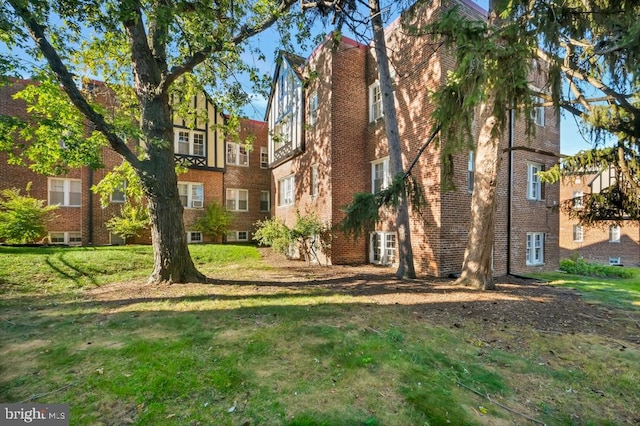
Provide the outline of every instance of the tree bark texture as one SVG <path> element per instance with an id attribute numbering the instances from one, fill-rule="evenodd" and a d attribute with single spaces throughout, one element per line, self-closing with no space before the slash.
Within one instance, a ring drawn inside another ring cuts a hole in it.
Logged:
<path id="1" fill-rule="evenodd" d="M 394 177 L 404 171 L 393 89 L 389 68 L 389 63 L 384 35 L 384 29 L 381 14 L 379 0 L 369 0 L 370 13 L 374 44 L 376 56 L 384 117 L 384 121 L 390 160 L 390 174 Z M 416 278 L 410 234 L 410 222 L 406 190 L 401 194 L 396 211 L 396 223 L 398 238 L 398 269 L 395 275 L 399 278 Z"/>
<path id="2" fill-rule="evenodd" d="M 496 207 L 496 191 L 499 165 L 501 161 L 500 142 L 500 135 L 493 129 L 500 128 L 496 116 L 490 115 L 485 120 L 480 132 L 476 149 L 476 156 L 473 193 L 471 203 L 471 220 L 468 243 L 465 251 L 461 275 L 457 282 L 459 284 L 485 290 L 495 289 L 492 272 L 492 250 L 494 239 L 494 226 Z"/>
<path id="3" fill-rule="evenodd" d="M 183 220 L 183 207 L 179 196 L 173 151 L 173 124 L 167 94 L 145 99 L 142 106 L 142 130 L 147 138 L 144 147 L 147 159 L 154 159 L 144 161 L 136 171 L 141 179 L 150 210 L 152 243 L 154 251 L 154 269 L 148 279 L 148 283 L 163 283 L 204 282 L 207 278 L 197 270 L 190 256 Z"/>

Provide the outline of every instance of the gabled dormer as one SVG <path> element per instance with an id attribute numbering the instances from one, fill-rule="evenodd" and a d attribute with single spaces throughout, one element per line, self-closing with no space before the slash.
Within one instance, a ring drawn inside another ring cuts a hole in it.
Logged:
<path id="1" fill-rule="evenodd" d="M 174 155 L 176 161 L 191 169 L 216 170 L 221 172 L 224 168 L 224 135 L 221 127 L 224 123 L 224 118 L 216 106 L 206 94 L 202 93 L 192 97 L 187 117 L 182 117 L 175 110 L 173 114 L 174 134 Z"/>
<path id="2" fill-rule="evenodd" d="M 303 80 L 299 70 L 304 63 L 304 59 L 300 57 L 283 52 L 280 53 L 272 84 L 272 88 L 267 108 L 266 117 L 269 127 L 269 161 L 272 166 L 283 162 L 302 152 L 304 147 L 303 124 L 304 119 Z"/>

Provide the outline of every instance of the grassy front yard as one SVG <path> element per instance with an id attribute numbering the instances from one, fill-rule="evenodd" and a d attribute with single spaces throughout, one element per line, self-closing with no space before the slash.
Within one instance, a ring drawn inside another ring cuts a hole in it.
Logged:
<path id="1" fill-rule="evenodd" d="M 397 282 L 387 269 L 309 268 L 300 263 L 286 268 L 267 264 L 253 246 L 192 246 L 193 259 L 210 279 L 210 283 L 151 287 L 144 284 L 152 263 L 150 247 L 125 247 L 36 249 L 0 248 L 0 402 L 70 403 L 72 424 L 176 424 L 284 425 L 597 424 L 632 424 L 640 421 L 640 347 L 637 304 L 640 296 L 637 278 L 621 286 L 601 280 L 595 289 L 591 281 L 563 275 L 564 285 L 579 287 L 596 303 L 579 310 L 581 323 L 572 323 L 570 332 L 563 332 L 563 322 L 572 321 L 565 308 L 585 305 L 568 289 L 548 286 L 534 297 L 525 286 L 504 284 L 501 291 L 485 295 L 437 281 Z M 525 311 L 536 312 L 540 307 L 557 308 L 558 318 L 548 329 L 517 317 Z"/>

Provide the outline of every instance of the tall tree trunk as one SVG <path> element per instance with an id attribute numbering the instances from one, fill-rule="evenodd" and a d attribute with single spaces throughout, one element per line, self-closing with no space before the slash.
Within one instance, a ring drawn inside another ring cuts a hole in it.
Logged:
<path id="1" fill-rule="evenodd" d="M 379 0 L 369 0 L 370 15 L 376 56 L 384 116 L 385 130 L 388 144 L 390 161 L 390 172 L 393 177 L 404 172 L 393 89 L 389 68 L 389 63 L 384 35 L 384 29 L 381 14 Z M 401 194 L 396 211 L 396 222 L 398 237 L 398 269 L 395 275 L 399 278 L 415 278 L 416 276 L 413 260 L 413 255 L 410 234 L 410 223 L 406 191 Z"/>
<path id="2" fill-rule="evenodd" d="M 461 275 L 457 282 L 459 284 L 485 290 L 495 289 L 492 273 L 492 251 L 494 239 L 494 224 L 496 208 L 496 191 L 499 165 L 501 161 L 500 144 L 500 134 L 495 130 L 501 128 L 496 117 L 490 114 L 493 108 L 492 101 L 482 109 L 489 110 L 489 114 L 480 114 L 485 120 L 480 132 L 476 149 L 473 193 L 471 201 L 471 220 L 468 243 L 465 251 Z"/>
<path id="3" fill-rule="evenodd" d="M 204 282 L 207 278 L 196 269 L 189 252 L 183 220 L 183 208 L 177 187 L 177 178 L 173 153 L 173 124 L 167 95 L 164 94 L 146 101 L 142 106 L 142 130 L 147 139 L 144 146 L 147 158 L 154 158 L 153 162 L 145 161 L 136 170 L 141 179 L 150 208 L 152 245 L 154 250 L 154 269 L 148 279 L 148 283 L 163 283 Z"/>

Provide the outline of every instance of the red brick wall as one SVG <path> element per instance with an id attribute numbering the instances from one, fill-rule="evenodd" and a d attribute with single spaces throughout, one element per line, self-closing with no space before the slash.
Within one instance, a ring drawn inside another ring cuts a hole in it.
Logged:
<path id="1" fill-rule="evenodd" d="M 609 264 L 609 257 L 620 257 L 621 263 L 627 266 L 636 266 L 640 261 L 640 224 L 634 221 L 624 222 L 620 227 L 620 242 L 611 242 L 609 232 L 610 223 L 603 222 L 593 226 L 583 226 L 583 241 L 574 241 L 573 234 L 573 227 L 578 224 L 577 219 L 571 219 L 567 213 L 561 212 L 560 217 L 559 245 L 560 259 L 571 258 L 579 255 L 589 262 L 605 264 Z M 591 191 L 589 183 L 596 175 L 588 175 L 580 177 L 574 176 L 565 178 L 561 181 L 560 190 L 560 203 L 573 199 L 573 192 L 581 191 L 587 196 Z"/>
<path id="2" fill-rule="evenodd" d="M 249 163 L 248 167 L 227 164 L 224 176 L 224 186 L 223 193 L 226 198 L 226 188 L 244 189 L 248 190 L 248 212 L 231 212 L 234 219 L 229 229 L 235 231 L 248 231 L 250 240 L 254 232 L 256 221 L 271 217 L 270 211 L 260 211 L 260 197 L 261 191 L 271 191 L 271 210 L 274 206 L 273 192 L 271 188 L 271 174 L 268 168 L 261 168 L 260 157 L 261 148 L 267 148 L 268 138 L 268 123 L 254 120 L 242 119 L 240 123 L 240 129 L 239 133 L 240 143 L 244 142 L 249 136 L 253 136 L 252 149 L 249 153 Z"/>
<path id="3" fill-rule="evenodd" d="M 52 232 L 81 232 L 83 245 L 101 245 L 110 243 L 110 235 L 104 223 L 120 212 L 120 205 L 114 202 L 105 208 L 101 207 L 99 196 L 91 193 L 90 188 L 101 180 L 109 170 L 122 163 L 121 157 L 109 148 L 103 148 L 102 157 L 105 168 L 91 171 L 86 167 L 70 170 L 68 174 L 58 178 L 82 179 L 81 207 L 61 207 L 54 211 L 54 219 L 49 224 L 48 229 Z M 28 182 L 32 182 L 31 196 L 48 201 L 48 177 L 34 173 L 27 167 L 7 164 L 7 155 L 0 152 L 0 188 L 18 187 L 24 190 Z M 177 180 L 188 182 L 200 182 L 204 184 L 205 205 L 212 200 L 223 203 L 223 191 L 222 172 L 217 172 L 198 170 L 190 170 L 185 174 L 179 176 Z M 12 99 L 12 95 L 33 82 L 26 80 L 19 80 L 10 85 L 0 87 L 0 114 L 11 115 L 27 119 L 26 104 L 22 101 Z M 188 231 L 194 220 L 203 213 L 203 209 L 185 209 L 184 219 Z M 101 103 L 109 105 L 114 102 L 106 90 L 95 90 L 94 94 Z M 147 231 L 141 237 L 129 242 L 150 243 L 150 235 Z M 99 89 L 103 86 L 98 82 L 94 82 Z"/>

